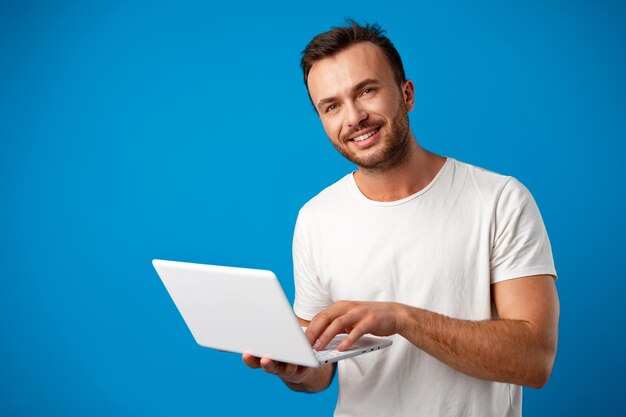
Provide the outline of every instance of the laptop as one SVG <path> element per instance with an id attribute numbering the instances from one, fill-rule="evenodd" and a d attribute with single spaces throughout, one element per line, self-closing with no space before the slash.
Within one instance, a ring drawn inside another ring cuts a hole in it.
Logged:
<path id="1" fill-rule="evenodd" d="M 335 348 L 346 335 L 337 335 L 326 349 L 318 352 L 312 348 L 275 275 L 272 271 L 170 261 L 155 259 L 152 263 L 197 343 L 202 346 L 223 351 L 242 353 L 246 352 L 258 357 L 267 357 L 277 361 L 310 367 L 314 367 L 386 348 L 393 344 L 391 339 L 365 335 L 347 350 L 340 352 Z"/>

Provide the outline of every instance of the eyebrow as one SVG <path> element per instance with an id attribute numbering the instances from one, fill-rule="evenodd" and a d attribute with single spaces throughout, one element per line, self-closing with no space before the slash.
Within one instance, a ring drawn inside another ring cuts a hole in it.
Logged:
<path id="1" fill-rule="evenodd" d="M 355 85 L 352 89 L 353 92 L 359 90 L 368 85 L 375 84 L 380 84 L 380 80 L 373 79 L 369 78 L 371 79 L 366 79 L 362 81 Z M 336 100 L 336 97 L 329 97 L 320 100 L 317 105 L 318 109 L 321 110 L 321 107 L 325 104 Z"/>

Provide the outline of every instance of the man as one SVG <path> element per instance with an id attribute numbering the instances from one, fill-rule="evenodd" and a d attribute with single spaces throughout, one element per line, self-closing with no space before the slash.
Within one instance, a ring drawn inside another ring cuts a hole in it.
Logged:
<path id="1" fill-rule="evenodd" d="M 360 26 L 353 21 L 349 27 L 337 28 L 315 37 L 304 50 L 302 60 L 305 82 L 312 102 L 334 147 L 360 168 L 321 192 L 301 209 L 296 225 L 293 248 L 296 295 L 294 309 L 315 349 L 323 349 L 337 333 L 350 333 L 339 348 L 344 350 L 366 333 L 394 338 L 391 348 L 339 362 L 339 396 L 335 416 L 521 416 L 521 385 L 539 388 L 549 379 L 556 351 L 559 309 L 554 280 L 556 276 L 548 236 L 532 196 L 517 180 L 428 152 L 418 144 L 409 126 L 408 113 L 414 106 L 414 84 L 405 78 L 400 56 L 378 25 Z M 333 377 L 336 365 L 308 368 L 243 354 L 244 363 L 276 375 L 294 390 L 314 392 L 327 388 Z"/>

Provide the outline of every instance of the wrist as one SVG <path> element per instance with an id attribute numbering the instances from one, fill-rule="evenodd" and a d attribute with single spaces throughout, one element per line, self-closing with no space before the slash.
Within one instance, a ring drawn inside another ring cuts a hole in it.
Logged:
<path id="1" fill-rule="evenodd" d="M 282 381 L 291 389 L 296 391 L 313 393 L 314 392 L 318 392 L 323 390 L 329 386 L 334 372 L 334 364 L 328 364 L 330 365 L 325 365 L 319 368 L 303 368 L 298 378 L 289 378 L 281 377 Z M 326 367 L 330 367 L 328 376 L 324 371 Z"/>
<path id="2" fill-rule="evenodd" d="M 411 316 L 410 311 L 410 307 L 404 304 L 396 303 L 396 333 L 404 337 L 405 337 L 407 330 L 409 326 L 408 324 Z"/>

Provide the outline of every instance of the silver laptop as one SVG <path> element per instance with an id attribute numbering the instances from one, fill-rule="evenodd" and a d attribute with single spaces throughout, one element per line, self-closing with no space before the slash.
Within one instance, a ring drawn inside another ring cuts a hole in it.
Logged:
<path id="1" fill-rule="evenodd" d="M 270 271 L 178 262 L 154 259 L 153 265 L 196 341 L 199 345 L 224 351 L 243 353 L 247 352 L 258 357 L 267 357 L 277 361 L 313 367 L 389 347 L 392 343 L 391 339 L 365 335 L 347 351 L 339 352 L 335 348 L 346 335 L 337 335 L 325 350 L 317 352 L 310 345 L 275 275 Z"/>

